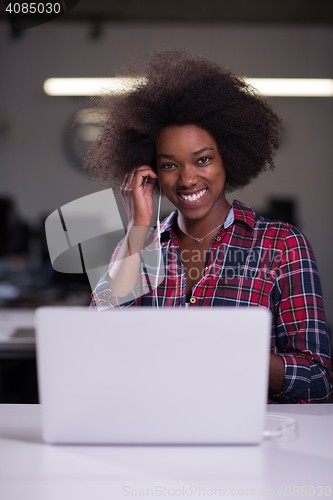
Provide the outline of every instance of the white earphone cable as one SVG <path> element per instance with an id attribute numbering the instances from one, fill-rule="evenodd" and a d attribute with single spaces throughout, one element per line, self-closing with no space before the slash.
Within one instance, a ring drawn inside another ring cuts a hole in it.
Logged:
<path id="1" fill-rule="evenodd" d="M 156 278 L 155 285 L 155 297 L 156 307 L 159 308 L 157 289 L 158 283 L 161 264 L 162 253 L 161 246 L 161 239 L 160 224 L 160 220 L 161 198 L 162 193 L 161 189 L 161 186 L 159 182 L 159 189 L 160 189 L 158 206 L 157 217 L 157 225 L 158 245 L 159 245 L 158 250 L 158 262 Z"/>
<path id="2" fill-rule="evenodd" d="M 284 435 L 287 431 L 288 430 L 294 429 L 296 426 L 296 422 L 293 418 L 280 415 L 271 414 L 267 414 L 266 417 L 270 420 L 277 420 L 281 424 L 279 428 L 275 430 L 264 430 L 263 432 L 263 436 L 266 437 L 278 437 Z"/>

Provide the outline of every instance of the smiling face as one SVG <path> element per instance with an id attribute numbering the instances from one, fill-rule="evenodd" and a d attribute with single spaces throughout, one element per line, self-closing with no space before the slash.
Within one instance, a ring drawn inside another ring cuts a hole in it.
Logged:
<path id="1" fill-rule="evenodd" d="M 228 212 L 230 206 L 225 198 L 224 186 L 226 177 L 222 159 L 214 139 L 207 131 L 195 125 L 185 125 L 183 126 L 168 126 L 162 130 L 156 141 L 156 158 L 157 172 L 164 195 L 174 204 L 185 219 L 196 220 L 202 220 L 210 225 L 214 223 L 222 223 Z"/>

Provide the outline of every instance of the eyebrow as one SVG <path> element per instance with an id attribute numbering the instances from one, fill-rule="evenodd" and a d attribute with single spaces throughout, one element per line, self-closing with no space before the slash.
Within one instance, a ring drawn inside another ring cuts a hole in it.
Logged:
<path id="1" fill-rule="evenodd" d="M 208 150 L 214 151 L 214 149 L 213 148 L 205 147 L 195 152 L 191 153 L 193 157 L 200 154 L 206 151 L 210 151 Z M 170 160 L 175 158 L 175 155 L 169 154 L 171 155 L 165 154 L 159 154 L 158 153 L 157 158 L 161 158 L 170 159 Z"/>

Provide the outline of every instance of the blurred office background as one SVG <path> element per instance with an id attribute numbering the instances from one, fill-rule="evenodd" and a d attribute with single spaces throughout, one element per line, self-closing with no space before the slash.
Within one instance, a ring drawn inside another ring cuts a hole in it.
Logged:
<path id="1" fill-rule="evenodd" d="M 44 225 L 47 216 L 65 204 L 99 190 L 99 186 L 86 178 L 81 168 L 85 145 L 95 134 L 94 127 L 79 130 L 73 123 L 80 110 L 90 105 L 89 99 L 82 97 L 50 97 L 43 92 L 43 82 L 49 77 L 113 77 L 123 64 L 153 50 L 180 47 L 218 62 L 231 70 L 247 77 L 288 78 L 333 78 L 333 5 L 331 1 L 287 0 L 161 0 L 81 0 L 69 14 L 48 23 L 13 35 L 3 8 L 0 14 L 1 91 L 0 96 L 0 306 L 6 310 L 32 310 L 39 305 L 50 304 L 89 305 L 90 287 L 86 275 L 66 275 L 53 271 L 47 252 Z M 332 225 L 333 189 L 333 97 L 273 97 L 269 99 L 283 121 L 282 144 L 276 158 L 276 171 L 264 174 L 242 191 L 229 194 L 229 200 L 238 199 L 262 214 L 293 223 L 303 231 L 313 245 L 321 277 L 328 323 L 333 326 L 333 269 L 331 251 L 333 244 Z M 8 375 L 13 367 L 12 358 L 9 354 L 5 360 L 0 361 L 0 397 L 31 401 L 33 397 L 22 393 L 22 382 Z M 22 320 L 15 335 L 28 338 L 33 329 Z M 31 353 L 30 375 L 26 371 L 24 376 L 29 386 L 32 376 L 34 359 Z M 11 378 L 12 387 L 3 386 L 4 377 Z M 165 214 L 172 209 L 164 199 L 163 210 Z"/>

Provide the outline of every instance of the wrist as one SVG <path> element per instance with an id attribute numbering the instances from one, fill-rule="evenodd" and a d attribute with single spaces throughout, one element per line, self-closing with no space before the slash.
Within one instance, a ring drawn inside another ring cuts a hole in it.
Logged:
<path id="1" fill-rule="evenodd" d="M 128 227 L 128 228 L 135 227 L 144 227 L 149 228 L 151 225 L 151 217 L 148 221 L 148 219 L 136 219 L 129 222 Z"/>
<path id="2" fill-rule="evenodd" d="M 270 353 L 269 377 L 269 392 L 272 394 L 277 394 L 281 392 L 283 387 L 284 381 L 285 371 L 284 362 L 282 358 L 278 354 Z"/>
<path id="3" fill-rule="evenodd" d="M 127 248 L 127 255 L 131 255 L 139 253 L 140 256 L 145 244 L 149 229 L 149 226 L 138 226 L 132 225 L 127 228 L 126 240 Z"/>

